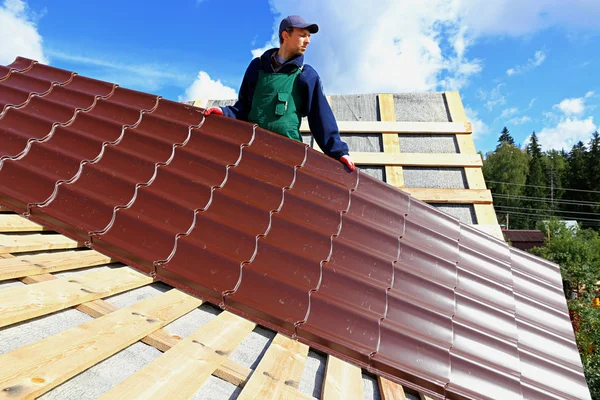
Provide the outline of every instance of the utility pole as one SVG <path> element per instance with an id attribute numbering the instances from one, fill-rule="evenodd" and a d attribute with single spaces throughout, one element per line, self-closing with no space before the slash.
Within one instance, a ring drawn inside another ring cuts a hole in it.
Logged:
<path id="1" fill-rule="evenodd" d="M 509 227 L 509 215 L 507 212 L 506 217 L 506 228 L 508 231 Z"/>

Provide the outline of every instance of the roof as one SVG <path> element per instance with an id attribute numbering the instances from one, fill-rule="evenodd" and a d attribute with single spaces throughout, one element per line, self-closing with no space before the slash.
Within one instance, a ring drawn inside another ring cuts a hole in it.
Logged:
<path id="1" fill-rule="evenodd" d="M 507 240 L 514 242 L 538 242 L 543 243 L 545 239 L 543 233 L 538 230 L 504 230 L 502 231 Z"/>
<path id="2" fill-rule="evenodd" d="M 218 314 L 222 324 L 210 330 L 242 337 L 254 327 L 249 320 L 280 332 L 264 365 L 249 379 L 245 391 L 258 390 L 273 378 L 272 357 L 291 361 L 277 370 L 296 375 L 285 379 L 284 393 L 299 386 L 295 359 L 307 359 L 304 343 L 435 398 L 536 397 L 589 398 L 564 299 L 559 267 L 516 249 L 359 170 L 353 173 L 344 171 L 338 163 L 300 143 L 293 142 L 248 124 L 217 116 L 205 118 L 199 109 L 116 87 L 81 77 L 34 63 L 21 72 L 10 72 L 0 81 L 0 97 L 9 82 L 28 81 L 29 74 L 52 87 L 37 95 L 18 85 L 27 95 L 23 103 L 9 103 L 0 122 L 0 193 L 0 203 L 77 241 L 238 315 Z M 177 291 L 169 291 L 160 299 L 124 311 L 87 330 L 97 335 L 125 319 L 140 327 L 139 338 L 201 304 Z M 61 383 L 70 376 L 44 379 L 26 374 L 33 358 L 41 365 L 56 357 L 48 343 L 60 343 L 69 364 L 88 326 L 43 343 L 1 354 L 0 362 L 19 366 L 36 389 Z M 32 384 L 24 385 L 11 374 L 0 378 L 5 390 L 31 391 Z M 206 338 L 184 341 L 205 357 Z M 1 237 L 3 253 L 13 253 L 15 238 Z M 98 292 L 70 279 L 76 293 Z M 229 355 L 232 349 L 220 346 L 208 354 Z M 162 372 L 165 366 L 159 361 L 148 366 Z M 13 311 L 24 319 L 22 301 Z M 48 354 L 36 352 L 36 345 L 49 347 Z M 148 275 L 132 275 L 146 283 Z"/>

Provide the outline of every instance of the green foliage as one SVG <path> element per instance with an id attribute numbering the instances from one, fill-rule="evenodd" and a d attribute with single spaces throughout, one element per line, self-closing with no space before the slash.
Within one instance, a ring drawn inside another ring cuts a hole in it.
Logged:
<path id="1" fill-rule="evenodd" d="M 597 232 L 590 229 L 569 229 L 560 221 L 553 219 L 549 221 L 550 233 L 550 240 L 546 240 L 545 245 L 531 250 L 532 253 L 556 263 L 560 265 L 563 279 L 569 287 L 580 293 L 582 298 L 591 303 L 596 290 L 580 290 L 580 288 L 595 288 L 596 282 L 600 281 L 600 236 Z M 543 223 L 538 225 L 545 234 L 548 225 Z"/>
<path id="2" fill-rule="evenodd" d="M 592 399 L 600 399 L 600 333 L 600 307 L 592 307 L 589 302 L 579 300 L 568 301 L 569 310 L 584 371 Z"/>
<path id="3" fill-rule="evenodd" d="M 529 161 L 527 154 L 515 146 L 507 143 L 501 143 L 496 151 L 488 153 L 485 161 L 483 165 L 483 173 L 485 178 L 488 182 L 488 187 L 495 194 L 499 194 L 503 196 L 509 196 L 510 198 L 499 197 L 494 199 L 494 203 L 499 211 L 498 216 L 501 220 L 502 206 L 515 207 L 519 207 L 521 202 L 519 198 L 523 193 L 524 189 L 523 185 L 526 180 L 528 171 Z M 520 220 L 516 219 L 515 223 L 511 223 L 511 227 L 518 227 Z M 500 183 L 495 182 L 505 182 L 510 184 Z"/>
<path id="4" fill-rule="evenodd" d="M 530 157 L 529 164 L 529 171 L 527 176 L 524 194 L 527 197 L 532 198 L 525 201 L 525 206 L 529 209 L 529 213 L 533 214 L 537 213 L 541 210 L 543 213 L 548 207 L 548 203 L 545 199 L 548 197 L 547 182 L 546 175 L 544 171 L 544 161 L 543 163 L 541 148 L 537 140 L 537 136 L 534 131 L 527 147 L 527 152 Z"/>

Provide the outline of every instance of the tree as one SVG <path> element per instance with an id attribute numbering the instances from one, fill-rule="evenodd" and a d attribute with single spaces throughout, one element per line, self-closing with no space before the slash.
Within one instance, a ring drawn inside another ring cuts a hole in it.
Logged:
<path id="1" fill-rule="evenodd" d="M 505 127 L 504 127 L 498 140 L 499 144 L 497 145 L 497 149 L 502 146 L 503 143 L 508 143 L 506 144 L 515 145 L 514 140 L 512 136 L 510 135 L 509 130 Z"/>
<path id="2" fill-rule="evenodd" d="M 530 141 L 527 147 L 527 153 L 529 156 L 529 166 L 524 196 L 529 198 L 525 200 L 524 205 L 528 210 L 528 214 L 540 214 L 540 219 L 544 219 L 544 214 L 548 208 L 547 197 L 548 199 L 547 180 L 544 171 L 541 148 L 538 141 L 536 133 L 534 131 L 530 137 Z M 530 222 L 529 227 L 536 225 Z"/>
<path id="3" fill-rule="evenodd" d="M 527 219 L 518 213 L 518 209 L 507 207 L 521 207 L 521 202 L 518 196 L 522 195 L 528 171 L 528 158 L 527 154 L 517 147 L 508 143 L 504 142 L 493 152 L 488 152 L 483 165 L 483 173 L 489 189 L 496 195 L 501 197 L 494 197 L 494 204 L 497 211 L 497 216 L 500 221 L 506 220 L 506 213 L 515 212 L 511 218 L 510 227 L 516 228 L 523 227 Z"/>
<path id="4" fill-rule="evenodd" d="M 553 215 L 560 210 L 560 203 L 558 203 L 563 196 L 565 192 L 563 188 L 568 163 L 567 162 L 566 153 L 563 151 L 550 150 L 545 153 L 542 158 L 543 163 L 543 167 L 546 173 L 547 179 L 547 183 L 549 187 L 549 198 L 548 210 L 551 215 Z"/>
<path id="5" fill-rule="evenodd" d="M 583 142 L 580 141 L 576 144 L 575 144 L 569 153 L 567 158 L 568 162 L 567 179 L 570 189 L 583 190 L 589 190 L 588 183 L 588 175 L 586 172 L 588 160 L 587 150 Z M 569 191 L 565 194 L 564 198 L 569 201 L 574 202 L 588 201 L 589 199 L 586 192 Z M 586 205 L 576 204 L 570 203 L 572 204 L 565 204 L 564 210 L 572 212 L 585 213 L 591 212 L 591 208 Z M 581 217 L 586 218 L 585 214 L 580 214 Z"/>
<path id="6" fill-rule="evenodd" d="M 589 152 L 587 153 L 586 164 L 587 185 L 590 191 L 600 192 L 600 136 L 596 130 L 592 136 L 589 146 Z M 588 193 L 588 200 L 593 202 L 600 203 L 600 193 Z M 600 206 L 596 206 L 592 208 L 594 212 L 600 212 Z"/>

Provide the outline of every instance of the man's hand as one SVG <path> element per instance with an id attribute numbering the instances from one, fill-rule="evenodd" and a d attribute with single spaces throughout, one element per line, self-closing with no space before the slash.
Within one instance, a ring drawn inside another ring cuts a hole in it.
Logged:
<path id="1" fill-rule="evenodd" d="M 223 115 L 223 112 L 221 108 L 217 107 L 213 107 L 209 108 L 204 111 L 204 115 L 208 116 L 208 115 L 212 114 L 219 115 Z"/>
<path id="2" fill-rule="evenodd" d="M 350 171 L 354 171 L 355 170 L 355 166 L 354 163 L 349 155 L 345 155 L 340 158 L 340 162 L 347 166 Z"/>

